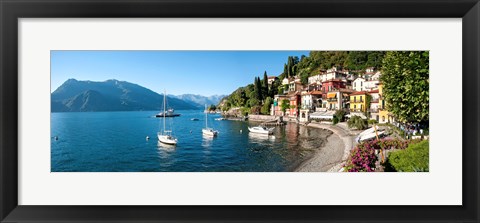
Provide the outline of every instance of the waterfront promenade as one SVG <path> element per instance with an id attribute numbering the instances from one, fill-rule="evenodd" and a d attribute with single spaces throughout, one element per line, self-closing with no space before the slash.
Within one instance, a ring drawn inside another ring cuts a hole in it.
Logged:
<path id="1" fill-rule="evenodd" d="M 327 138 L 326 144 L 315 153 L 313 157 L 301 164 L 295 171 L 298 172 L 339 172 L 343 166 L 349 155 L 351 150 L 355 144 L 354 140 L 355 136 L 361 131 L 353 131 L 349 130 L 345 123 L 339 123 L 336 125 L 317 123 L 309 123 L 307 126 L 309 127 L 325 129 L 333 132 L 333 134 Z"/>

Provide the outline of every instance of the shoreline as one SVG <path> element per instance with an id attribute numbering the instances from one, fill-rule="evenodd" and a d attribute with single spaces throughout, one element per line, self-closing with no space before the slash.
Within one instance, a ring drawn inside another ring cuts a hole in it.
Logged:
<path id="1" fill-rule="evenodd" d="M 354 133 L 350 131 L 339 126 L 343 124 L 341 123 L 335 125 L 316 123 L 310 123 L 306 125 L 308 127 L 325 129 L 331 131 L 333 134 L 328 137 L 326 143 L 322 146 L 314 153 L 312 157 L 305 161 L 300 164 L 293 172 L 338 172 L 342 169 L 343 165 L 348 158 L 350 151 L 354 145 L 354 137 L 359 133 Z"/>

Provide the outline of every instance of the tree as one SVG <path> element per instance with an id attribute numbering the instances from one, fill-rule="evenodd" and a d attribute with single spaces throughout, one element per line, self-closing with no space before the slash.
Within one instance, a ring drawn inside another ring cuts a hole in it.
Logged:
<path id="1" fill-rule="evenodd" d="M 209 111 L 214 111 L 218 108 L 213 104 L 211 104 L 208 108 Z"/>
<path id="2" fill-rule="evenodd" d="M 262 94 L 263 98 L 266 98 L 269 92 L 268 78 L 267 73 L 265 70 L 264 75 L 263 84 L 262 91 L 263 89 Z"/>
<path id="3" fill-rule="evenodd" d="M 383 84 L 383 91 L 387 109 L 401 122 L 408 123 L 428 123 L 429 117 L 429 51 L 388 51 L 383 60 L 382 73 L 381 80 Z"/>
<path id="4" fill-rule="evenodd" d="M 283 99 L 281 105 L 281 109 L 283 113 L 285 113 L 287 108 L 288 110 L 290 107 L 290 101 L 286 99 Z"/>
<path id="5" fill-rule="evenodd" d="M 265 100 L 265 102 L 262 107 L 261 112 L 261 113 L 265 115 L 269 115 L 270 114 L 270 110 L 271 106 L 273 103 L 273 99 L 271 97 L 267 97 Z"/>
<path id="6" fill-rule="evenodd" d="M 263 100 L 262 95 L 262 89 L 261 82 L 259 77 L 255 77 L 254 86 L 255 97 L 258 101 L 262 101 Z"/>

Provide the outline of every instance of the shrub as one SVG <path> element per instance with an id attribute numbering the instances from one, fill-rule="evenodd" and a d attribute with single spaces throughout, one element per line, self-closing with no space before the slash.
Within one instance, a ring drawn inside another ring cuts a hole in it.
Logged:
<path id="1" fill-rule="evenodd" d="M 371 146 L 374 145 L 370 142 L 367 142 L 359 144 L 351 151 L 350 156 L 346 163 L 344 167 L 347 172 L 370 172 L 374 171 L 375 165 L 376 160 L 377 162 L 377 157 L 375 154 L 375 149 Z"/>
<path id="2" fill-rule="evenodd" d="M 333 117 L 332 121 L 334 125 L 338 123 L 339 122 L 339 118 L 338 120 L 337 116 L 333 116 Z"/>
<path id="3" fill-rule="evenodd" d="M 349 128 L 355 128 L 359 130 L 362 130 L 367 128 L 368 126 L 367 120 L 362 119 L 360 116 L 354 116 L 350 118 L 347 123 Z"/>
<path id="4" fill-rule="evenodd" d="M 338 121 L 337 123 L 340 122 L 344 121 L 345 113 L 345 111 L 341 110 L 337 110 L 334 115 L 334 119 L 336 117 Z M 334 124 L 336 124 L 335 122 Z"/>
<path id="5" fill-rule="evenodd" d="M 377 121 L 373 119 L 369 119 L 368 122 L 368 124 L 373 125 L 373 124 L 377 124 L 378 122 Z"/>
<path id="6" fill-rule="evenodd" d="M 379 149 L 387 150 L 398 149 L 404 151 L 410 144 L 419 142 L 419 140 L 404 140 L 394 138 L 396 139 L 382 139 L 363 142 L 359 144 L 352 150 L 348 159 L 344 167 L 346 171 L 351 172 L 369 172 L 374 171 L 376 160 L 377 162 L 378 158 L 375 154 L 375 150 L 381 150 Z"/>
<path id="7" fill-rule="evenodd" d="M 392 167 L 391 171 L 404 172 L 418 172 L 429 171 L 429 141 L 425 140 L 418 143 L 412 144 L 405 150 L 391 152 L 387 160 L 388 166 Z"/>

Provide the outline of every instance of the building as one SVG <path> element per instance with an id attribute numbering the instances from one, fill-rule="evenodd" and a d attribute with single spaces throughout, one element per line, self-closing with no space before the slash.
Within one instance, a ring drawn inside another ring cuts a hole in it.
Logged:
<path id="1" fill-rule="evenodd" d="M 364 83 L 366 80 L 364 78 L 360 77 L 358 78 L 356 78 L 352 83 L 352 89 L 356 91 L 365 91 L 365 88 Z"/>
<path id="2" fill-rule="evenodd" d="M 290 102 L 290 107 L 286 112 L 289 117 L 297 117 L 299 113 L 299 111 L 301 104 L 301 94 L 298 92 L 290 92 L 287 96 Z"/>
<path id="3" fill-rule="evenodd" d="M 282 116 L 286 115 L 282 110 L 282 104 L 284 100 L 287 100 L 289 104 L 290 103 L 287 95 L 276 95 L 274 96 L 273 111 L 273 115 L 276 116 Z"/>
<path id="4" fill-rule="evenodd" d="M 303 90 L 303 86 L 304 87 L 300 81 L 299 81 L 293 80 L 295 81 L 291 81 L 288 86 L 288 92 L 300 91 Z"/>
<path id="5" fill-rule="evenodd" d="M 274 76 L 271 76 L 267 77 L 267 79 L 268 85 L 272 85 L 273 83 L 274 82 L 279 79 L 277 78 L 279 77 Z"/>
<path id="6" fill-rule="evenodd" d="M 325 107 L 329 110 L 342 110 L 349 109 L 350 101 L 349 102 L 350 96 L 350 95 L 353 91 L 354 90 L 343 88 L 339 88 L 341 89 L 336 89 L 327 93 L 326 99 L 324 105 L 325 103 Z"/>
<path id="7" fill-rule="evenodd" d="M 331 79 L 333 80 L 329 80 L 322 82 L 321 93 L 322 91 L 322 107 L 325 108 L 330 108 L 330 105 L 327 103 L 328 95 L 329 92 L 336 91 L 339 89 L 346 89 L 347 84 L 346 83 L 344 80 L 336 79 Z"/>
<path id="8" fill-rule="evenodd" d="M 393 123 L 395 120 L 393 114 L 390 113 L 387 109 L 386 101 L 384 100 L 383 93 L 383 84 L 381 83 L 378 84 L 379 98 L 378 108 L 379 112 L 379 123 Z"/>
<path id="9" fill-rule="evenodd" d="M 371 97 L 370 106 L 370 119 L 376 120 L 378 123 L 380 118 L 379 115 L 379 109 L 378 111 L 379 105 L 379 98 L 380 98 L 379 94 L 379 90 L 377 89 L 378 90 L 374 90 L 367 92 L 369 93 Z"/>
<path id="10" fill-rule="evenodd" d="M 371 96 L 367 93 L 368 92 L 362 91 L 359 92 L 355 92 L 351 94 L 350 95 L 350 111 L 353 112 L 366 112 L 368 108 L 367 107 L 367 102 L 366 98 Z"/>

